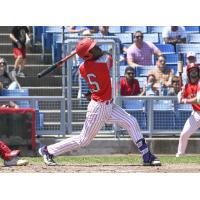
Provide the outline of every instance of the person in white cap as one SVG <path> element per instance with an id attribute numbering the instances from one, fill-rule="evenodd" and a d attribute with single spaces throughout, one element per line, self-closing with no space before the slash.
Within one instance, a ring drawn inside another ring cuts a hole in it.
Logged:
<path id="1" fill-rule="evenodd" d="M 187 81 L 187 75 L 186 71 L 187 65 L 192 63 L 196 63 L 196 54 L 194 52 L 190 51 L 188 53 L 187 51 L 186 58 L 186 64 L 183 68 L 182 81 L 183 79 L 183 85 L 185 85 Z M 178 71 L 177 74 L 178 76 Z"/>

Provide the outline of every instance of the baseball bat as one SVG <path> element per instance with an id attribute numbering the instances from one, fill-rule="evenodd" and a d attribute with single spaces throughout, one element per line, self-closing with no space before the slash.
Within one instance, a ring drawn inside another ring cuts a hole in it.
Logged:
<path id="1" fill-rule="evenodd" d="M 62 59 L 51 66 L 45 69 L 36 75 L 38 76 L 36 77 L 40 78 L 48 74 L 53 71 L 57 68 L 58 68 L 70 58 L 74 56 L 76 53 L 75 49 L 74 51 L 73 51 L 68 55 L 66 56 Z"/>
<path id="2" fill-rule="evenodd" d="M 184 54 L 180 53 L 178 55 L 178 66 L 179 80 L 179 87 L 180 91 L 183 85 L 182 77 L 183 69 L 183 55 Z"/>

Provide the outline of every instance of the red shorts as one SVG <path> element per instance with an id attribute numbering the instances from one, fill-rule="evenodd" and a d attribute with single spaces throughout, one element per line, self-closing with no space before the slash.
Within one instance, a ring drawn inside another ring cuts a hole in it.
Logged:
<path id="1" fill-rule="evenodd" d="M 26 50 L 23 48 L 13 48 L 13 53 L 15 58 L 20 57 L 18 56 L 22 56 L 23 59 L 27 58 L 26 57 Z"/>

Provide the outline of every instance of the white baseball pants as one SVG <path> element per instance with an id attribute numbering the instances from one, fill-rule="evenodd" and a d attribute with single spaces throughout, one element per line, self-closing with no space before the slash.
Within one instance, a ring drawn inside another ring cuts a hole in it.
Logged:
<path id="1" fill-rule="evenodd" d="M 60 155 L 66 152 L 82 147 L 89 145 L 92 140 L 103 126 L 106 123 L 115 123 L 123 128 L 127 130 L 134 143 L 143 138 L 143 137 L 141 133 L 140 128 L 136 119 L 125 111 L 119 106 L 113 103 L 106 104 L 106 102 L 97 102 L 93 100 L 91 100 L 88 106 L 88 109 L 85 122 L 82 130 L 80 135 L 71 137 L 60 142 L 54 144 L 47 147 L 49 153 L 55 156 Z"/>
<path id="2" fill-rule="evenodd" d="M 178 150 L 176 156 L 178 157 L 185 154 L 185 153 L 187 146 L 189 137 L 196 132 L 196 131 L 200 126 L 200 112 L 197 112 L 193 111 L 191 115 L 187 120 L 182 131 L 180 135 L 178 147 Z"/>

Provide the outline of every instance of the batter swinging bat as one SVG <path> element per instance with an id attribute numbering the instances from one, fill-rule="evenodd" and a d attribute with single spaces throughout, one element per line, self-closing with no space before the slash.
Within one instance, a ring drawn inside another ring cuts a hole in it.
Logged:
<path id="1" fill-rule="evenodd" d="M 74 51 L 72 51 L 69 55 L 65 56 L 65 57 L 56 63 L 49 67 L 45 69 L 41 72 L 37 74 L 37 77 L 40 78 L 46 75 L 54 70 L 59 67 L 70 58 L 74 56 L 76 53 L 75 49 Z"/>
<path id="2" fill-rule="evenodd" d="M 183 57 L 183 55 L 184 54 L 180 53 L 178 55 L 178 65 L 179 79 L 179 87 L 180 91 L 183 85 L 182 77 L 183 69 L 183 59 L 182 61 Z"/>

